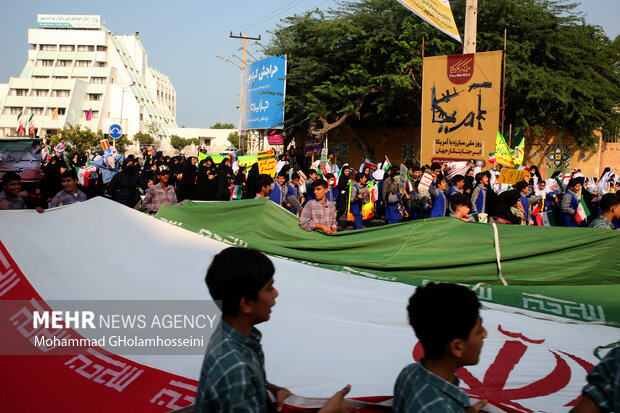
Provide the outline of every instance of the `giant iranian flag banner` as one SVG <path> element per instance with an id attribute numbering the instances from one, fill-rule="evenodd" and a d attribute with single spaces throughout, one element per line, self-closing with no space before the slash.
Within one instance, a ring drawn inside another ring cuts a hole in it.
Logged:
<path id="1" fill-rule="evenodd" d="M 253 237 L 230 237 L 218 229 L 204 227 L 194 233 L 186 229 L 192 217 L 182 207 L 156 219 L 99 197 L 39 214 L 33 211 L 8 211 L 0 215 L 0 304 L 20 303 L 12 312 L 0 312 L 4 356 L 0 356 L 0 411 L 29 412 L 45 407 L 48 412 L 81 411 L 96 403 L 98 410 L 121 412 L 166 412 L 193 405 L 203 353 L 181 354 L 176 350 L 155 355 L 143 350 L 118 352 L 110 342 L 93 345 L 80 354 L 64 354 L 60 347 L 36 345 L 36 337 L 43 335 L 50 339 L 61 334 L 53 328 L 33 328 L 33 315 L 38 306 L 54 309 L 60 301 L 88 301 L 117 300 L 126 302 L 152 300 L 171 306 L 171 300 L 209 300 L 203 276 L 214 255 L 230 245 L 248 247 Z M 313 404 L 312 398 L 326 398 L 349 382 L 353 386 L 349 397 L 365 402 L 359 405 L 368 412 L 389 407 L 395 381 L 402 368 L 422 357 L 421 347 L 407 322 L 406 303 L 417 286 L 355 268 L 328 268 L 315 262 L 270 254 L 275 266 L 274 281 L 279 293 L 269 321 L 257 326 L 263 334 L 267 380 L 290 389 L 298 396 L 287 401 L 286 411 L 297 411 Z M 565 315 L 590 310 L 577 301 L 555 300 L 549 290 L 527 295 L 531 307 L 519 309 L 493 301 L 496 286 L 482 284 L 473 286 L 483 304 L 481 315 L 488 333 L 478 364 L 458 371 L 462 387 L 474 399 L 486 397 L 497 412 L 565 412 L 577 403 L 587 374 L 618 340 L 618 329 L 613 322 L 593 322 Z M 69 260 L 58 259 L 58 250 L 50 245 L 44 234 L 53 234 L 71 247 Z M 251 211 L 266 207 L 267 216 L 276 212 L 264 203 L 236 201 Z M 100 245 L 114 245 L 114 265 L 109 265 L 110 256 L 102 256 Z M 88 327 L 77 326 L 69 333 L 74 337 L 89 337 Z M 116 224 L 93 228 L 92 222 L 102 215 Z M 216 208 L 211 219 L 222 219 Z M 100 244 L 83 242 L 96 238 Z M 512 280 L 508 264 L 507 280 Z M 557 313 L 540 310 L 548 307 Z M 254 219 L 264 219 L 259 212 Z"/>

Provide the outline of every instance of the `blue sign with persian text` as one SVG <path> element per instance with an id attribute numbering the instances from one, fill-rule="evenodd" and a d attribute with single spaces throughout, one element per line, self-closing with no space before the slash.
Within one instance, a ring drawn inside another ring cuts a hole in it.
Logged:
<path id="1" fill-rule="evenodd" d="M 243 72 L 242 103 L 243 113 L 242 111 L 240 130 L 265 129 L 282 129 L 284 120 L 284 110 L 286 66 L 286 55 L 280 55 L 262 59 L 248 65 Z"/>

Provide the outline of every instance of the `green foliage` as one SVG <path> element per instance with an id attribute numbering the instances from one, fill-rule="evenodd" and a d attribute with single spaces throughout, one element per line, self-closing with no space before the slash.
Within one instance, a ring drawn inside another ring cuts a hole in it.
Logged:
<path id="1" fill-rule="evenodd" d="M 235 128 L 234 124 L 230 123 L 222 123 L 218 122 L 211 126 L 212 129 L 233 129 Z"/>
<path id="2" fill-rule="evenodd" d="M 162 135 L 162 134 L 158 125 L 154 122 L 149 122 L 145 124 L 146 133 L 154 137 L 155 140 L 160 140 Z"/>
<path id="3" fill-rule="evenodd" d="M 422 21 L 397 2 L 392 0 L 362 0 L 358 2 L 340 2 L 338 9 L 324 13 L 315 11 L 285 19 L 284 24 L 275 30 L 273 39 L 265 54 L 288 54 L 285 128 L 291 137 L 297 130 L 308 130 L 310 124 L 322 117 L 332 124 L 343 116 L 348 116 L 347 122 L 373 126 L 399 126 L 419 124 L 421 95 L 422 36 L 433 41 L 427 41 L 426 54 L 456 53 L 459 45 Z M 359 106 L 359 116 L 351 116 Z"/>
<path id="4" fill-rule="evenodd" d="M 200 142 L 199 138 L 188 138 L 188 139 L 180 137 L 177 135 L 171 135 L 170 142 L 171 140 L 171 146 L 176 149 L 179 150 L 184 147 L 193 144 L 198 145 L 201 143 Z"/>
<path id="5" fill-rule="evenodd" d="M 425 37 L 425 56 L 461 53 L 461 45 L 423 21 L 394 0 L 361 0 L 357 2 L 339 2 L 337 8 L 327 12 L 313 11 L 287 18 L 275 30 L 265 55 L 288 54 L 285 128 L 289 135 L 306 130 L 321 117 L 333 124 L 344 116 L 347 123 L 368 126 L 403 126 L 420 124 L 422 56 L 422 37 Z M 575 6 L 558 0 L 478 0 L 477 52 L 503 49 L 504 29 L 508 31 L 506 82 L 506 121 L 527 130 L 564 126 L 582 146 L 589 146 L 596 142 L 593 132 L 601 127 L 604 135 L 618 136 L 620 116 L 616 109 L 620 101 L 620 40 L 610 41 L 598 27 L 588 25 L 573 11 Z M 452 7 L 458 27 L 464 28 L 465 0 L 453 0 Z"/>
<path id="6" fill-rule="evenodd" d="M 134 139 L 138 141 L 141 145 L 148 145 L 156 143 L 153 137 L 153 136 L 148 133 L 139 132 L 134 135 Z"/>
<path id="7" fill-rule="evenodd" d="M 52 146 L 58 145 L 60 139 L 64 139 L 67 147 L 66 153 L 77 153 L 82 154 L 86 151 L 101 150 L 101 140 L 103 135 L 100 129 L 96 134 L 88 128 L 82 128 L 79 124 L 66 129 L 61 130 L 58 134 L 51 136 L 51 142 Z M 115 147 L 119 153 L 124 153 L 127 146 L 131 144 L 124 136 L 115 140 L 116 144 Z"/>
<path id="8" fill-rule="evenodd" d="M 230 133 L 227 139 L 231 144 L 233 146 L 238 149 L 239 149 L 239 145 L 240 141 L 239 138 L 239 134 L 236 130 L 235 132 Z"/>
<path id="9" fill-rule="evenodd" d="M 529 129 L 535 136 L 547 127 L 562 127 L 575 137 L 580 146 L 592 147 L 599 141 L 593 132 L 599 128 L 605 136 L 618 136 L 620 128 L 620 114 L 616 109 L 620 101 L 620 73 L 618 65 L 620 58 L 620 48 L 617 42 L 612 42 L 599 27 L 586 24 L 581 16 L 574 11 L 576 5 L 554 0 L 480 0 L 478 6 L 478 21 L 477 52 L 503 49 L 504 29 L 507 29 L 506 99 L 506 123 Z M 465 0 L 454 0 L 452 5 L 458 27 L 464 27 Z"/>

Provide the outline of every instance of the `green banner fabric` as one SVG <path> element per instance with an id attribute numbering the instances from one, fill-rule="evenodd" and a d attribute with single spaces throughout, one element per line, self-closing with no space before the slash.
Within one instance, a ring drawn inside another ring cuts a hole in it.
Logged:
<path id="1" fill-rule="evenodd" d="M 240 166 L 245 166 L 249 169 L 253 164 L 257 162 L 257 155 L 255 154 L 253 155 L 238 156 L 238 162 Z"/>
<path id="2" fill-rule="evenodd" d="M 222 162 L 223 159 L 228 158 L 229 160 L 229 156 L 210 154 L 206 154 L 199 152 L 198 154 L 198 158 L 199 162 L 208 157 L 211 157 L 213 161 L 216 165 Z"/>
<path id="3" fill-rule="evenodd" d="M 331 236 L 316 231 L 308 232 L 299 227 L 297 217 L 268 200 L 245 200 L 232 202 L 187 202 L 182 206 L 161 206 L 156 218 L 227 244 L 257 249 L 269 254 L 353 274 L 416 285 L 429 281 L 454 282 L 478 286 L 478 294 L 482 300 L 571 319 L 620 325 L 620 253 L 620 232 L 586 228 L 534 227 L 497 225 L 501 274 L 509 286 L 503 286 L 499 278 L 498 257 L 493 225 L 465 222 L 451 218 L 438 218 L 337 233 Z"/>

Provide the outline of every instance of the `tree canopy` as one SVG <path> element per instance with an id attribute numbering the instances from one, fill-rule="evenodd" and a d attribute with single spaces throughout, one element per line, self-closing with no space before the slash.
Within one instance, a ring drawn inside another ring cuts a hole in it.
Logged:
<path id="1" fill-rule="evenodd" d="M 218 122 L 211 126 L 212 129 L 233 129 L 235 128 L 234 124 L 230 123 L 222 123 Z"/>
<path id="2" fill-rule="evenodd" d="M 420 124 L 422 56 L 422 37 L 425 37 L 425 56 L 461 53 L 461 45 L 423 21 L 394 0 L 362 0 L 355 2 L 344 1 L 328 12 L 312 11 L 286 18 L 273 32 L 273 38 L 266 51 L 267 55 L 288 54 L 285 128 L 290 136 L 299 131 L 309 130 L 315 137 L 344 124 L 370 126 L 407 126 Z M 619 42 L 608 39 L 599 27 L 588 25 L 574 10 L 575 5 L 553 0 L 479 0 L 477 51 L 503 50 L 504 28 L 508 34 L 506 78 L 506 122 L 531 130 L 543 127 L 564 127 L 585 147 L 597 142 L 594 130 L 601 128 L 604 134 L 617 135 L 620 127 L 620 116 L 616 109 L 620 101 Z M 453 0 L 452 7 L 457 25 L 462 31 L 464 27 L 465 0 Z"/>
<path id="3" fill-rule="evenodd" d="M 58 134 L 53 135 L 51 138 L 51 145 L 55 146 L 59 143 L 60 139 L 64 139 L 68 150 L 64 153 L 78 153 L 82 154 L 86 151 L 90 151 L 101 150 L 101 139 L 103 139 L 101 129 L 96 133 L 87 127 L 83 129 L 80 125 L 76 125 L 69 128 L 60 130 Z M 126 148 L 132 143 L 124 136 L 115 140 L 115 147 L 119 153 L 125 153 Z"/>

